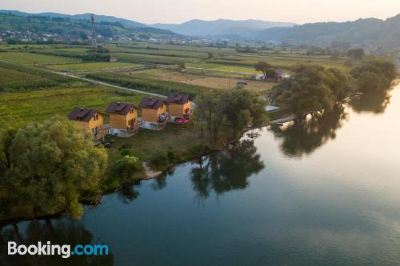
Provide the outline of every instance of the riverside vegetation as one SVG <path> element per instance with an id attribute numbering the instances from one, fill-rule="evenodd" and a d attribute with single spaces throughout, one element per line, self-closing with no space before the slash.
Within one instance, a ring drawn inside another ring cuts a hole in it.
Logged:
<path id="1" fill-rule="evenodd" d="M 266 90 L 254 92 L 251 88 L 238 88 L 221 90 L 175 82 L 167 83 L 140 77 L 132 78 L 129 73 L 133 70 L 107 70 L 118 72 L 113 75 L 101 72 L 96 64 L 96 70 L 88 74 L 91 78 L 105 80 L 128 87 L 166 94 L 172 90 L 189 93 L 195 96 L 196 108 L 192 124 L 183 126 L 169 125 L 164 131 L 156 132 L 142 131 L 136 136 L 130 139 L 108 139 L 113 145 L 108 149 L 93 146 L 92 141 L 86 134 L 74 128 L 72 124 L 63 118 L 73 106 L 79 105 L 101 109 L 112 100 L 127 101 L 137 103 L 141 97 L 136 93 L 122 92 L 96 85 L 91 85 L 47 72 L 48 83 L 30 87 L 30 78 L 21 80 L 22 84 L 11 86 L 5 82 L 0 84 L 3 89 L 2 97 L 7 100 L 0 107 L 2 128 L 0 134 L 0 204 L 0 220 L 15 218 L 27 218 L 63 212 L 73 217 L 82 216 L 82 202 L 98 202 L 102 193 L 120 188 L 124 183 L 131 182 L 143 176 L 142 162 L 147 162 L 156 170 L 168 170 L 176 164 L 221 148 L 226 144 L 238 140 L 247 129 L 255 127 L 261 127 L 267 124 L 266 102 L 260 98 Z M 375 59 L 358 62 L 352 70 L 345 67 L 331 68 L 331 64 L 321 65 L 308 64 L 290 67 L 292 78 L 277 84 L 271 92 L 271 98 L 286 110 L 303 118 L 308 114 L 317 115 L 330 110 L 358 92 L 362 93 L 360 99 L 374 93 L 386 94 L 397 73 L 393 64 L 382 60 Z M 29 75 L 34 71 L 39 71 L 34 62 L 27 59 L 23 65 L 9 65 L 10 70 Z M 210 76 L 217 76 L 215 70 L 208 70 Z M 35 54 L 25 53 L 36 57 L 39 50 L 36 46 Z M 242 75 L 237 73 L 224 72 L 225 75 Z M 61 116 L 49 120 L 55 113 Z M 51 56 L 55 56 L 58 49 L 54 49 Z M 52 64 L 44 68 L 54 68 Z M 199 60 L 193 57 L 190 62 Z M 357 105 L 357 99 L 351 103 Z M 90 68 L 85 61 L 85 68 Z M 9 107 L 9 102 L 15 105 Z M 28 104 L 32 101 L 37 104 Z"/>

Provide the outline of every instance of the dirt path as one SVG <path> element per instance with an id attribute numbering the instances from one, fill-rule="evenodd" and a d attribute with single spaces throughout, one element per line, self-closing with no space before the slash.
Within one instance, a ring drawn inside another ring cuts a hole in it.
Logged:
<path id="1" fill-rule="evenodd" d="M 63 72 L 59 72 L 47 70 L 48 71 L 52 73 L 60 75 L 65 76 L 76 79 L 88 82 L 94 84 L 101 85 L 109 87 L 115 88 L 126 91 L 135 92 L 140 94 L 144 94 L 161 98 L 167 98 L 166 96 L 161 94 L 148 92 L 140 90 L 130 88 L 117 85 L 105 82 L 87 78 L 83 77 L 82 77 L 68 73 Z"/>

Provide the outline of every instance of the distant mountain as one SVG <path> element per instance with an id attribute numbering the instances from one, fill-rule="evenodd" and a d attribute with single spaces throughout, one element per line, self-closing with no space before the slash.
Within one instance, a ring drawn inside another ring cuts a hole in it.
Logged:
<path id="1" fill-rule="evenodd" d="M 400 48 L 400 14 L 395 17 L 383 20 L 373 18 L 365 19 L 360 19 L 356 21 L 339 23 L 334 22 L 306 24 L 289 28 L 273 28 L 264 30 L 257 33 L 257 39 L 264 41 L 285 42 L 296 44 L 301 44 L 323 46 L 329 46 L 333 43 L 338 42 L 349 43 L 350 45 L 373 49 L 391 49 Z"/>
<path id="2" fill-rule="evenodd" d="M 169 30 L 176 33 L 189 36 L 208 36 L 215 37 L 234 36 L 242 38 L 253 37 L 256 32 L 266 29 L 276 27 L 291 27 L 296 25 L 292 23 L 278 22 L 272 22 L 257 20 L 234 20 L 220 19 L 212 21 L 198 20 L 191 20 L 187 22 L 180 24 L 154 24 L 150 26 L 162 29 Z"/>

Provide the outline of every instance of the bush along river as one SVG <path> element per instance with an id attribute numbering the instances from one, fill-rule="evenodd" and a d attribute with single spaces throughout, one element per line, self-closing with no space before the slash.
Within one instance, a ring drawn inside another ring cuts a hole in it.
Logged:
<path id="1" fill-rule="evenodd" d="M 60 262 L 69 265 L 399 265 L 400 254 L 400 86 L 390 92 L 391 96 L 362 96 L 350 106 L 346 106 L 299 124 L 287 124 L 281 127 L 265 128 L 243 138 L 241 142 L 224 151 L 194 161 L 179 165 L 164 177 L 128 186 L 119 192 L 103 196 L 102 206 L 87 207 L 81 221 L 64 218 L 25 221 L 1 227 L 0 250 L 0 265 L 53 265 Z M 57 257 L 7 256 L 7 242 L 34 243 L 40 240 L 71 244 L 104 243 L 110 246 L 110 255 L 93 257 L 75 256 L 64 260 Z"/>

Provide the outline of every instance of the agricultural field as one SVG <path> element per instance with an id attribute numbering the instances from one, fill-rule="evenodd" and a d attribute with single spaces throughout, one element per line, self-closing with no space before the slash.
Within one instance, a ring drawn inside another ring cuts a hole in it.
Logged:
<path id="1" fill-rule="evenodd" d="M 139 77 L 156 80 L 157 79 L 170 82 L 174 82 L 191 85 L 215 89 L 231 89 L 237 87 L 237 82 L 242 80 L 238 78 L 230 77 L 222 77 L 208 76 L 192 74 L 175 70 L 159 69 L 154 69 L 150 70 L 147 70 L 135 72 L 130 72 L 129 74 L 134 77 Z M 244 86 L 244 88 L 252 90 L 259 92 L 262 91 L 266 91 L 272 88 L 277 83 L 269 82 L 265 82 L 253 80 L 244 80 L 248 84 Z"/>
<path id="2" fill-rule="evenodd" d="M 210 89 L 205 87 L 187 84 L 179 82 L 167 81 L 161 80 L 158 78 L 154 79 L 138 74 L 131 75 L 127 74 L 117 73 L 102 72 L 98 73 L 88 74 L 86 77 L 122 86 L 128 88 L 140 90 L 153 93 L 157 93 L 167 95 L 173 92 L 181 92 L 189 94 L 193 96 L 198 94 L 203 90 Z"/>
<path id="3" fill-rule="evenodd" d="M 232 48 L 201 47 L 184 45 L 137 43 L 126 43 L 122 44 L 108 44 L 104 45 L 118 61 L 113 63 L 105 62 L 85 62 L 81 60 L 91 48 L 90 46 L 58 45 L 0 45 L 0 73 L 1 113 L 3 117 L 15 117 L 19 121 L 36 121 L 44 119 L 55 114 L 65 115 L 74 106 L 83 106 L 97 108 L 103 110 L 108 102 L 115 100 L 138 102 L 140 96 L 97 85 L 93 85 L 49 72 L 48 70 L 71 72 L 80 75 L 134 89 L 158 93 L 166 95 L 171 92 L 178 91 L 194 95 L 209 89 L 222 89 L 235 88 L 238 80 L 245 79 L 248 84 L 245 88 L 261 93 L 267 92 L 275 83 L 262 82 L 252 79 L 257 73 L 253 66 L 259 61 L 265 61 L 277 68 L 282 68 L 288 71 L 297 64 L 320 64 L 327 67 L 334 67 L 346 70 L 350 69 L 345 64 L 347 58 L 334 58 L 327 56 L 308 55 L 303 51 L 268 51 L 264 50 L 253 53 L 239 52 Z"/>
<path id="4" fill-rule="evenodd" d="M 143 65 L 130 63 L 116 62 L 90 62 L 86 63 L 66 64 L 52 65 L 47 68 L 57 71 L 69 72 L 80 73 L 86 73 L 106 71 L 119 71 L 134 70 L 143 67 Z"/>
<path id="5" fill-rule="evenodd" d="M 30 67 L 2 62 L 0 60 L 0 91 L 27 90 L 36 89 L 59 86 L 66 86 L 77 82 L 68 78 L 41 70 L 37 68 Z"/>
<path id="6" fill-rule="evenodd" d="M 191 63 L 199 62 L 200 59 L 191 57 L 179 56 L 158 55 L 150 54 L 125 53 L 112 53 L 114 57 L 116 57 L 119 61 L 123 62 L 136 63 L 144 64 L 159 65 L 173 65 L 190 62 Z"/>
<path id="7" fill-rule="evenodd" d="M 43 65 L 64 64 L 79 63 L 80 61 L 79 59 L 66 57 L 47 55 L 39 54 L 24 52 L 0 52 L 0 60 L 14 63 L 24 65 Z"/>
<path id="8" fill-rule="evenodd" d="M 93 86 L 88 85 L 68 88 L 52 88 L 44 90 L 17 92 L 9 92 L 1 93 L 0 102 L 0 111 L 2 119 L 12 122 L 15 125 L 21 125 L 25 123 L 34 121 L 39 122 L 50 118 L 56 115 L 64 117 L 75 107 L 79 106 L 81 107 L 94 108 L 104 112 L 108 104 L 113 101 L 124 101 L 137 104 L 143 96 L 133 93 L 119 91 L 99 86 Z"/>

